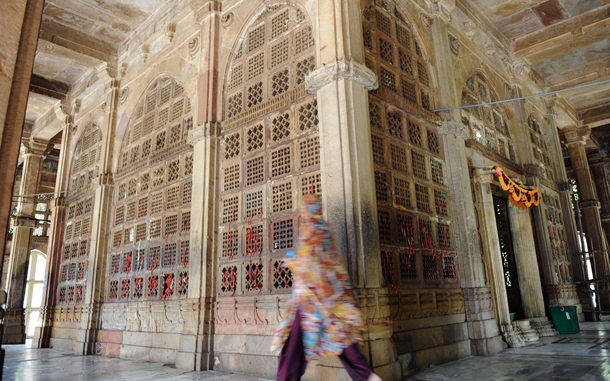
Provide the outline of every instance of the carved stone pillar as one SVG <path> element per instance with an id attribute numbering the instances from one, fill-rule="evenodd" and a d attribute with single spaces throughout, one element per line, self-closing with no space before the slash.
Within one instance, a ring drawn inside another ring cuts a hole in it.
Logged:
<path id="1" fill-rule="evenodd" d="M 600 215 L 606 243 L 608 243 L 610 239 L 610 182 L 609 184 L 610 177 L 608 171 L 608 163 L 603 161 L 602 162 L 590 165 L 591 171 L 595 184 L 599 202 L 601 206 L 600 211 Z"/>
<path id="2" fill-rule="evenodd" d="M 78 330 L 76 341 L 74 345 L 74 354 L 87 355 L 95 354 L 95 345 L 101 322 L 101 304 L 103 300 L 105 285 L 106 251 L 108 244 L 107 240 L 109 235 L 109 220 L 111 212 L 114 184 L 112 174 L 101 174 L 92 182 L 95 190 L 94 206 L 92 218 L 92 228 L 86 282 L 86 287 L 83 300 L 81 321 L 77 325 Z"/>
<path id="3" fill-rule="evenodd" d="M 511 232 L 513 239 L 513 245 L 514 251 L 523 310 L 526 318 L 531 320 L 532 326 L 540 336 L 554 336 L 558 334 L 553 328 L 546 315 L 542 287 L 538 262 L 536 255 L 536 248 L 534 234 L 529 210 L 520 210 L 512 204 L 509 204 L 509 213 Z"/>
<path id="4" fill-rule="evenodd" d="M 107 105 L 105 119 L 106 128 L 102 138 L 100 157 L 100 175 L 93 180 L 92 187 L 95 191 L 93 211 L 91 219 L 91 236 L 83 302 L 81 320 L 76 326 L 78 330 L 74 346 L 74 353 L 80 355 L 90 355 L 96 353 L 96 344 L 101 323 L 101 307 L 105 293 L 105 284 L 106 254 L 110 232 L 110 222 L 112 211 L 112 198 L 114 187 L 114 180 L 111 172 L 113 151 L 117 122 L 116 117 L 119 100 L 119 93 L 120 85 L 119 81 L 108 76 L 104 78 L 106 85 L 106 93 Z"/>
<path id="5" fill-rule="evenodd" d="M 485 271 L 481 257 L 481 248 L 476 224 L 475 213 L 466 154 L 465 140 L 469 138 L 469 133 L 463 124 L 453 121 L 445 121 L 440 131 L 443 136 L 443 145 L 445 153 L 447 169 L 447 179 L 450 189 L 458 189 L 462 191 L 452 193 L 452 215 L 456 230 L 455 239 L 456 250 L 458 255 L 461 286 L 464 291 L 466 311 L 472 354 L 485 356 L 501 352 L 503 348 L 497 319 L 494 313 L 493 300 L 490 287 L 485 280 Z"/>
<path id="6" fill-rule="evenodd" d="M 55 308 L 57 301 L 57 284 L 59 283 L 61 258 L 63 251 L 63 246 L 65 222 L 66 194 L 68 181 L 70 152 L 69 154 L 69 147 L 75 128 L 72 115 L 66 118 L 66 124 L 63 130 L 62 137 L 55 188 L 56 195 L 51 204 L 51 221 L 48 233 L 49 241 L 45 274 L 46 274 L 43 286 L 43 297 L 40 314 L 32 343 L 32 348 L 48 348 L 50 344 Z"/>
<path id="7" fill-rule="evenodd" d="M 181 369 L 187 369 L 196 371 L 211 370 L 214 364 L 213 354 L 214 312 L 214 303 L 216 292 L 215 282 L 216 266 L 215 235 L 217 223 L 216 211 L 218 166 L 216 161 L 218 145 L 219 125 L 213 122 L 208 122 L 189 133 L 189 142 L 194 148 L 194 156 L 193 167 L 199 169 L 193 172 L 193 180 L 191 231 L 189 274 L 189 282 L 186 319 L 180 341 L 180 347 L 176 366 Z"/>
<path id="8" fill-rule="evenodd" d="M 516 348 L 525 346 L 524 338 L 514 332 L 510 319 L 509 308 L 505 282 L 502 258 L 499 237 L 497 231 L 495 212 L 491 190 L 491 183 L 493 180 L 493 175 L 489 170 L 476 169 L 475 174 L 479 188 L 483 215 L 483 221 L 482 226 L 485 226 L 486 232 L 484 241 L 484 245 L 490 257 L 493 289 L 495 296 L 497 313 L 496 318 L 498 321 L 502 335 L 504 339 L 510 347 Z"/>
<path id="9" fill-rule="evenodd" d="M 315 0 L 315 32 L 317 69 L 308 76 L 306 84 L 309 91 L 317 93 L 319 113 L 322 182 L 325 217 L 336 235 L 337 250 L 343 256 L 354 286 L 360 295 L 363 315 L 367 323 L 367 332 L 365 336 L 365 355 L 369 357 L 374 370 L 384 379 L 400 379 L 401 371 L 390 337 L 392 333 L 387 302 L 387 290 L 381 288 L 381 268 L 377 222 L 377 212 L 368 109 L 368 91 L 377 88 L 376 74 L 364 66 L 364 47 L 362 39 L 361 11 L 359 2 L 344 0 L 335 1 Z M 321 357 L 318 362 L 315 372 L 317 380 L 331 374 L 335 378 L 345 371 L 338 369 L 340 365 L 331 358 Z"/>
<path id="10" fill-rule="evenodd" d="M 555 171 L 559 193 L 561 213 L 563 217 L 562 221 L 569 250 L 572 273 L 572 280 L 581 281 L 585 279 L 581 252 L 571 197 L 572 188 L 568 181 L 559 135 L 555 120 L 556 114 L 554 110 L 556 95 L 545 98 L 547 108 L 546 115 L 549 122 L 550 141 L 549 146 L 552 160 L 555 165 Z M 555 274 L 550 280 L 548 276 L 543 277 L 546 300 L 549 306 L 576 305 L 581 312 L 585 306 L 588 310 L 592 305 L 591 298 L 574 285 L 558 285 Z M 579 320 L 583 321 L 585 316 L 579 312 Z"/>
<path id="11" fill-rule="evenodd" d="M 600 210 L 601 206 L 597 194 L 595 182 L 592 176 L 588 162 L 585 148 L 585 144 L 590 133 L 590 128 L 586 127 L 575 127 L 564 130 L 573 168 L 578 181 L 579 193 L 581 197 L 580 208 L 582 215 L 583 227 L 587 237 L 588 251 L 593 254 L 595 264 L 594 273 L 596 278 L 604 277 L 608 275 L 608 265 L 606 262 L 608 246 L 603 232 Z M 609 306 L 608 297 L 602 297 L 602 305 Z"/>
<path id="12" fill-rule="evenodd" d="M 4 321 L 5 325 L 5 331 L 2 343 L 25 343 L 24 301 L 30 250 L 30 246 L 33 229 L 36 225 L 36 221 L 34 217 L 36 204 L 26 199 L 20 199 L 17 205 L 17 215 L 15 219 L 7 279 L 7 315 Z M 20 186 L 19 195 L 32 195 L 37 193 L 41 175 L 44 156 L 48 146 L 48 142 L 42 142 L 32 141 L 26 149 L 22 178 Z"/>
<path id="13" fill-rule="evenodd" d="M 473 355 L 490 355 L 503 351 L 502 341 L 493 309 L 493 300 L 490 287 L 486 284 L 485 275 L 476 223 L 475 213 L 466 152 L 465 141 L 470 138 L 468 128 L 462 124 L 459 111 L 443 112 L 444 123 L 439 131 L 443 138 L 448 188 L 456 191 L 451 194 L 451 208 L 456 250 L 458 257 L 461 286 L 464 292 L 469 335 Z M 438 98 L 440 108 L 449 108 L 460 102 L 455 83 L 451 48 L 459 47 L 459 42 L 451 41 L 448 32 L 445 8 L 440 5 L 437 11 L 433 12 L 434 18 L 430 27 L 434 44 L 434 50 L 440 90 Z"/>
<path id="14" fill-rule="evenodd" d="M 218 173 L 217 154 L 220 131 L 220 124 L 216 122 L 216 102 L 218 91 L 218 56 L 221 25 L 221 2 L 214 0 L 190 1 L 196 20 L 200 27 L 203 38 L 201 46 L 201 68 L 197 98 L 197 108 L 196 127 L 189 134 L 189 142 L 193 147 L 192 206 L 191 210 L 188 297 L 183 308 L 185 315 L 176 364 L 177 368 L 197 371 L 212 370 L 214 365 L 214 308 L 216 292 L 216 261 L 215 238 L 218 224 L 217 217 L 217 185 Z"/>

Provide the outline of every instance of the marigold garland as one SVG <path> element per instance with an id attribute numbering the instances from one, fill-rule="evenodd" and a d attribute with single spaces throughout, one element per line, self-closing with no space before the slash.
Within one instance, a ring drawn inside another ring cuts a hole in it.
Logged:
<path id="1" fill-rule="evenodd" d="M 497 166 L 490 166 L 489 169 L 494 169 L 495 173 L 494 173 L 498 178 L 503 190 L 508 191 L 510 195 L 509 200 L 520 209 L 525 209 L 532 205 L 539 206 L 539 191 L 537 187 L 532 190 L 527 190 L 516 184 L 504 171 L 504 170 Z"/>

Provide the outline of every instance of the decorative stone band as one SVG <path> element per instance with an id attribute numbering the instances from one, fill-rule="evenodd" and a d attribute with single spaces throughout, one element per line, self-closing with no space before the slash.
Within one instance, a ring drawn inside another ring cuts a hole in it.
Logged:
<path id="1" fill-rule="evenodd" d="M 602 222 L 610 222 L 610 212 L 606 213 L 602 213 L 601 215 L 601 218 Z"/>
<path id="2" fill-rule="evenodd" d="M 217 137 L 221 135 L 221 127 L 220 123 L 216 122 L 207 122 L 198 127 L 190 131 L 189 130 L 188 138 L 188 142 L 192 147 L 198 142 L 206 138 L 211 137 Z"/>
<path id="3" fill-rule="evenodd" d="M 601 203 L 597 200 L 585 200 L 587 201 L 583 201 L 579 202 L 579 207 L 581 210 L 584 209 L 595 208 L 600 209 L 601 207 Z"/>
<path id="4" fill-rule="evenodd" d="M 461 137 L 465 140 L 470 139 L 470 134 L 467 126 L 462 123 L 456 121 L 452 119 L 442 120 L 442 124 L 439 130 L 439 134 L 444 135 L 455 135 Z"/>
<path id="5" fill-rule="evenodd" d="M 308 91 L 313 94 L 326 85 L 343 78 L 351 80 L 360 84 L 367 88 L 369 91 L 377 89 L 379 86 L 376 73 L 371 70 L 362 64 L 355 62 L 352 58 L 347 61 L 336 61 L 312 72 L 306 77 L 305 85 Z"/>
<path id="6" fill-rule="evenodd" d="M 567 182 L 562 182 L 557 184 L 558 189 L 559 193 L 565 193 L 572 194 L 573 192 L 573 190 L 571 184 Z"/>

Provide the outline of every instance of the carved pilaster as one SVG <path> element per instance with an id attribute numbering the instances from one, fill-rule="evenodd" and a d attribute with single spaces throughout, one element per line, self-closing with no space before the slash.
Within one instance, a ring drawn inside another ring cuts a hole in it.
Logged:
<path id="1" fill-rule="evenodd" d="M 439 130 L 439 135 L 454 135 L 459 136 L 465 140 L 470 139 L 470 133 L 468 127 L 462 123 L 454 120 L 444 120 Z"/>
<path id="2" fill-rule="evenodd" d="M 222 11 L 222 2 L 217 0 L 190 0 L 190 7 L 194 12 L 197 23 L 202 23 L 207 17 L 213 13 L 220 12 Z"/>

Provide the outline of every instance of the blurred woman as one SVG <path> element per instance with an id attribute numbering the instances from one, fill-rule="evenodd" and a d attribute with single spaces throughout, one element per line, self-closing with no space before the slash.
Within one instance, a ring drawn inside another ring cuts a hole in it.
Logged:
<path id="1" fill-rule="evenodd" d="M 292 272 L 294 281 L 291 301 L 287 317 L 281 324 L 274 338 L 272 352 L 280 355 L 277 380 L 300 380 L 306 369 L 307 361 L 311 358 L 334 355 L 338 356 L 352 379 L 366 381 L 381 380 L 372 370 L 359 348 L 362 338 L 363 322 L 360 312 L 352 295 L 347 272 L 340 257 L 335 251 L 332 233 L 322 216 L 322 205 L 320 197 L 316 195 L 308 195 L 303 198 L 301 210 L 302 220 L 297 247 L 296 254 L 289 253 L 285 262 Z"/>

